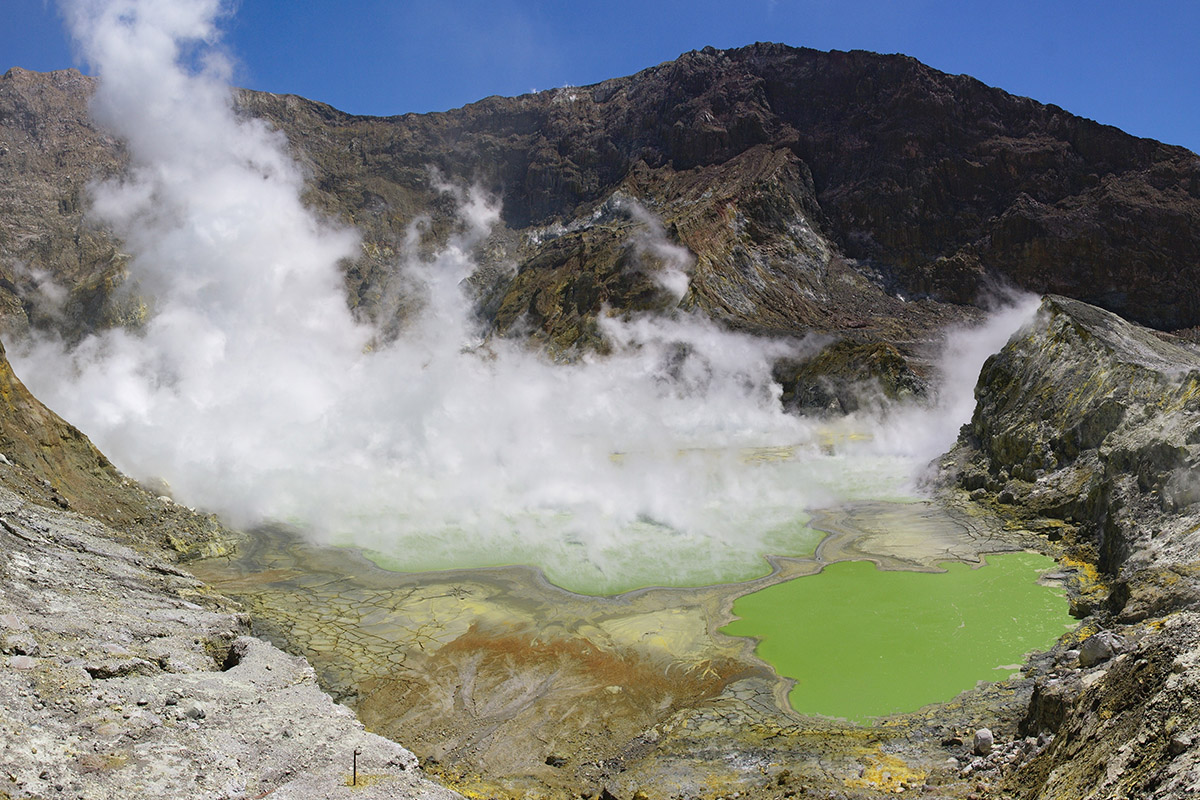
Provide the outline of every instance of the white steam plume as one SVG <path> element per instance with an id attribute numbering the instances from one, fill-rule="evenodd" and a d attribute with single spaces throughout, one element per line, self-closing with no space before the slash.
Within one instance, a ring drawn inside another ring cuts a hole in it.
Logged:
<path id="1" fill-rule="evenodd" d="M 936 365 L 936 394 L 932 408 L 910 407 L 896 410 L 877 428 L 874 435 L 875 447 L 885 452 L 908 456 L 921 465 L 945 452 L 954 444 L 961 426 L 969 422 L 975 407 L 974 390 L 983 365 L 987 358 L 1001 349 L 1013 333 L 1033 321 L 1040 301 L 1038 296 L 1013 289 L 1002 289 L 992 300 L 994 308 L 982 324 L 974 327 L 953 328 L 946 332 L 944 344 Z"/>
<path id="2" fill-rule="evenodd" d="M 154 303 L 141 330 L 96 333 L 69 351 L 56 341 L 34 340 L 13 358 L 33 391 L 90 435 L 121 468 L 139 479 L 165 478 L 179 500 L 220 512 L 239 525 L 274 519 L 384 552 L 406 569 L 517 562 L 541 564 L 559 582 L 602 592 L 654 582 L 697 582 L 764 572 L 763 553 L 803 552 L 811 543 L 803 509 L 899 482 L 912 469 L 913 445 L 894 431 L 952 437 L 971 409 L 914 413 L 907 427 L 882 427 L 860 457 L 822 455 L 816 423 L 782 413 L 770 367 L 779 356 L 804 352 L 804 342 L 769 342 L 727 332 L 700 317 L 603 319 L 613 355 L 558 366 L 503 338 L 480 342 L 461 286 L 474 267 L 468 254 L 497 220 L 497 209 L 476 194 L 462 197 L 463 232 L 432 260 L 405 259 L 401 284 L 422 295 L 422 312 L 393 345 L 367 353 L 374 332 L 356 323 L 347 309 L 338 263 L 356 254 L 356 236 L 318 220 L 301 202 L 302 179 L 280 135 L 233 112 L 228 63 L 215 48 L 217 0 L 72 0 L 64 13 L 101 82 L 93 106 L 97 117 L 128 142 L 132 163 L 127 179 L 94 187 L 93 216 L 119 233 L 131 252 L 130 278 Z M 662 284 L 679 297 L 686 289 L 687 255 L 665 241 L 655 221 L 635 213 L 648 232 L 636 245 L 656 255 L 666 268 Z"/>

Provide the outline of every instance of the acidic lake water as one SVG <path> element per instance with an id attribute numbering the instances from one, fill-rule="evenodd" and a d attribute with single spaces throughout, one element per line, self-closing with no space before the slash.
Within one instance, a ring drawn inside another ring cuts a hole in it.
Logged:
<path id="1" fill-rule="evenodd" d="M 987 555 L 987 564 L 978 567 L 956 562 L 942 563 L 943 572 L 882 571 L 870 562 L 844 562 L 827 565 L 821 573 L 791 580 L 739 598 L 732 609 L 739 619 L 721 629 L 726 633 L 758 638 L 757 654 L 795 682 L 788 699 L 797 712 L 865 721 L 872 717 L 911 711 L 933 702 L 944 701 L 982 681 L 999 680 L 1017 669 L 1024 653 L 1049 646 L 1073 624 L 1061 588 L 1038 584 L 1038 574 L 1055 566 L 1053 560 L 1030 552 Z"/>
<path id="2" fill-rule="evenodd" d="M 199 577 L 244 603 L 260 633 L 303 653 L 315 666 L 326 688 L 350 703 L 371 730 L 401 739 L 423 759 L 458 759 L 475 773 L 513 780 L 568 781 L 574 772 L 547 765 L 547 758 L 574 758 L 589 764 L 627 752 L 650 729 L 661 732 L 663 746 L 704 775 L 712 771 L 712 748 L 736 743 L 761 750 L 766 731 L 775 760 L 841 758 L 846 726 L 948 700 L 982 680 L 1005 680 L 1030 649 L 1049 646 L 1070 622 L 1062 592 L 1037 582 L 1051 559 L 1019 552 L 985 555 L 1014 547 L 1013 534 L 971 508 L 949 508 L 933 501 L 862 499 L 812 511 L 787 544 L 807 554 L 767 558 L 754 548 L 732 569 L 766 574 L 746 581 L 703 582 L 720 571 L 697 556 L 639 545 L 620 552 L 619 566 L 640 578 L 624 581 L 605 572 L 570 569 L 569 554 L 513 549 L 508 555 L 536 565 L 389 571 L 363 559 L 358 548 L 318 546 L 285 529 L 263 528 L 232 557 L 191 564 Z M 975 699 L 938 710 L 942 724 L 966 728 L 986 723 L 995 713 Z M 911 731 L 900 719 L 872 731 L 883 742 Z M 628 584 L 659 584 L 682 575 L 701 585 L 627 590 Z M 503 554 L 481 548 L 460 555 L 485 565 Z M 641 763 L 650 784 L 661 778 L 652 749 Z M 498 794 L 485 780 L 479 796 Z M 945 756 L 935 741 L 932 758 Z"/>
<path id="3" fill-rule="evenodd" d="M 742 479 L 759 487 L 742 504 L 710 500 L 698 490 L 692 528 L 684 530 L 644 517 L 613 528 L 611 537 L 597 536 L 593 520 L 578 521 L 569 511 L 528 512 L 501 520 L 510 534 L 473 537 L 467 529 L 432 528 L 423 537 L 408 533 L 401 546 L 358 549 L 380 568 L 413 576 L 485 568 L 533 566 L 551 585 L 599 602 L 647 587 L 695 588 L 732 598 L 735 620 L 720 633 L 757 640 L 756 654 L 795 684 L 788 697 L 795 711 L 862 722 L 948 700 L 980 681 L 1001 680 L 1016 670 L 1028 651 L 1049 647 L 1072 624 L 1061 587 L 1039 584 L 1039 575 L 1055 565 L 1051 558 L 1029 553 L 992 554 L 977 562 L 990 546 L 969 524 L 914 496 L 909 484 L 915 467 L 909 459 L 811 444 L 802 446 L 691 450 L 676 456 L 694 476 L 736 463 Z M 835 505 L 814 517 L 805 505 L 812 496 L 829 497 Z M 789 504 L 789 486 L 806 488 Z M 614 457 L 611 468 L 621 470 L 622 458 Z M 755 506 L 754 498 L 774 501 Z"/>

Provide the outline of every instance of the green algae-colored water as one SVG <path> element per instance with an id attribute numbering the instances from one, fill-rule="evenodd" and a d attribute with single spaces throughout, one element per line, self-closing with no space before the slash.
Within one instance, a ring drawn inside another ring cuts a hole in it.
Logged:
<path id="1" fill-rule="evenodd" d="M 1004 679 L 1030 650 L 1048 647 L 1073 624 L 1062 589 L 1038 583 L 1039 573 L 1054 567 L 1053 559 L 1030 553 L 989 554 L 983 567 L 954 562 L 943 563 L 944 573 L 879 570 L 869 561 L 830 564 L 821 573 L 791 580 L 737 599 L 732 610 L 739 619 L 721 629 L 725 633 L 759 639 L 756 653 L 783 675 L 796 681 L 788 699 L 797 712 L 866 722 L 874 717 L 914 711 L 930 703 L 948 700 L 980 681 Z"/>

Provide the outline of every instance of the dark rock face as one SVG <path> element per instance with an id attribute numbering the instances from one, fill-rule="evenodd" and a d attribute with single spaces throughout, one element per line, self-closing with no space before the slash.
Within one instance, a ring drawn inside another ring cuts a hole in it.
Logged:
<path id="1" fill-rule="evenodd" d="M 955 303 L 973 303 L 987 279 L 1006 280 L 1039 293 L 1056 292 L 1086 300 L 1152 326 L 1171 330 L 1200 323 L 1198 301 L 1176 289 L 1194 283 L 1200 254 L 1200 159 L 1184 149 L 1134 137 L 960 76 L 944 75 L 905 57 L 799 50 L 777 45 L 758 45 L 738 50 L 694 52 L 626 79 L 514 98 L 493 98 L 444 114 L 373 120 L 345 117 L 289 97 L 245 96 L 247 107 L 270 118 L 290 134 L 297 110 L 335 120 L 339 150 L 356 141 L 362 158 L 345 168 L 357 176 L 386 175 L 409 186 L 419 186 L 423 167 L 432 162 L 444 175 L 480 182 L 503 199 L 505 222 L 515 230 L 580 219 L 616 190 L 627 190 L 661 216 L 699 259 L 695 303 L 745 322 L 776 308 L 758 297 L 751 314 L 706 289 L 704 265 L 718 263 L 722 278 L 735 277 L 746 257 L 806 264 L 805 276 L 788 275 L 819 309 L 805 308 L 794 289 L 787 321 L 844 328 L 826 309 L 838 300 L 823 249 L 860 261 L 857 272 L 905 294 Z M 320 184 L 338 197 L 329 206 L 362 206 L 342 180 Z M 713 235 L 731 215 L 743 225 L 744 242 Z M 292 138 L 320 164 L 317 144 Z M 698 182 L 714 194 L 691 190 Z"/>
<path id="2" fill-rule="evenodd" d="M 908 363 L 896 348 L 886 343 L 855 343 L 843 339 L 828 346 L 815 356 L 799 364 L 781 363 L 776 365 L 774 376 L 783 388 L 782 401 L 785 407 L 808 413 L 848 414 L 859 410 L 865 402 L 876 400 L 880 404 L 923 396 L 927 388 L 923 379 L 912 371 Z"/>
<path id="3" fill-rule="evenodd" d="M 503 223 L 480 254 L 484 265 L 506 265 L 488 285 L 482 322 L 501 335 L 517 328 L 558 349 L 595 346 L 594 323 L 601 308 L 638 309 L 663 303 L 645 278 L 656 266 L 629 249 L 629 234 L 641 224 L 612 210 L 631 200 L 663 223 L 662 237 L 692 252 L 692 285 L 683 302 L 744 329 L 769 332 L 815 329 L 901 346 L 945 322 L 994 280 L 1080 298 L 1164 330 L 1200 325 L 1200 302 L 1192 291 L 1200 276 L 1200 159 L 1184 149 L 1134 137 L 960 76 L 945 75 L 906 57 L 757 45 L 725 52 L 707 48 L 626 78 L 512 98 L 491 98 L 451 112 L 383 118 L 355 117 L 298 97 L 239 92 L 242 112 L 265 118 L 283 131 L 310 175 L 308 201 L 364 232 L 364 254 L 346 270 L 349 300 L 362 315 L 392 325 L 384 298 L 407 229 L 420 215 L 428 216 L 421 247 L 436 247 L 456 225 L 454 200 L 438 182 L 480 186 L 503 203 Z M 83 223 L 87 180 L 117 173 L 125 160 L 120 146 L 94 127 L 85 113 L 92 82 L 71 71 L 42 75 L 12 69 L 0 82 L 0 173 L 8 204 L 0 218 L 0 293 L 9 327 L 40 321 L 31 268 L 53 275 L 70 290 L 67 332 L 136 320 L 138 305 L 115 302 L 123 256 L 107 235 Z"/>

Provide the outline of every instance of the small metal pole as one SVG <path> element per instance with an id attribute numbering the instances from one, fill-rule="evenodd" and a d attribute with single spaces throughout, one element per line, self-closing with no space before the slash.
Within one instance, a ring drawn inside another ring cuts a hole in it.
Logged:
<path id="1" fill-rule="evenodd" d="M 361 753 L 361 749 L 356 747 L 353 752 L 353 759 L 352 763 L 353 767 L 352 772 L 352 785 L 357 786 L 357 758 Z"/>

